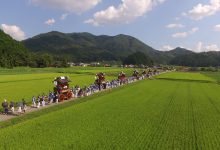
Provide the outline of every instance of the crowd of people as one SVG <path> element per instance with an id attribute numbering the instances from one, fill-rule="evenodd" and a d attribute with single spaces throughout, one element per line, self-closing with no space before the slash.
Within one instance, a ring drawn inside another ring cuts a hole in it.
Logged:
<path id="1" fill-rule="evenodd" d="M 89 96 L 100 91 L 104 89 L 110 89 L 118 87 L 122 85 L 132 83 L 138 80 L 142 80 L 146 78 L 150 78 L 151 76 L 159 74 L 159 72 L 157 71 L 147 71 L 149 72 L 144 71 L 140 73 L 136 70 L 134 70 L 133 75 L 127 78 L 124 72 L 120 72 L 118 78 L 119 79 L 114 79 L 110 81 L 105 81 L 101 83 L 103 84 L 99 84 L 98 85 L 96 81 L 88 86 L 81 87 L 77 85 L 71 88 L 72 96 L 72 98 L 78 98 L 82 97 Z M 32 99 L 32 103 L 31 107 L 34 108 L 39 108 L 54 103 L 58 104 L 59 102 L 59 94 L 55 92 L 49 92 L 48 94 L 44 94 L 37 96 L 33 96 Z M 17 114 L 21 114 L 26 112 L 27 108 L 27 104 L 25 100 L 23 98 L 22 101 L 16 103 L 12 101 L 9 104 L 6 99 L 2 104 L 3 110 L 3 114 L 15 114 L 15 108 L 17 108 Z M 103 73 L 99 73 L 104 76 L 105 74 Z M 123 78 L 123 83 L 122 81 Z"/>
<path id="2" fill-rule="evenodd" d="M 3 114 L 8 115 L 6 114 L 12 113 L 10 114 L 14 114 L 15 110 L 15 107 L 17 107 L 17 110 L 18 114 L 25 113 L 27 108 L 27 104 L 25 100 L 23 98 L 22 101 L 18 102 L 14 103 L 16 102 L 10 101 L 10 103 L 8 103 L 6 99 L 5 99 L 3 103 L 2 104 L 3 110 Z"/>

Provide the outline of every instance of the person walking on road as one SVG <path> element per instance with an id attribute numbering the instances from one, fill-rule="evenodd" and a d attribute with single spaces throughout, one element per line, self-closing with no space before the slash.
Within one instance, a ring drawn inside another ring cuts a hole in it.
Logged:
<path id="1" fill-rule="evenodd" d="M 8 113 L 8 103 L 6 99 L 5 99 L 3 103 L 2 104 L 3 110 L 4 108 L 4 113 L 2 113 L 7 115 Z"/>
<path id="2" fill-rule="evenodd" d="M 10 105 L 11 113 L 14 114 L 14 102 L 12 101 L 11 100 Z"/>
<path id="3" fill-rule="evenodd" d="M 25 100 L 23 98 L 22 100 L 22 109 L 23 113 L 25 113 L 27 108 L 27 105 Z"/>
<path id="4" fill-rule="evenodd" d="M 36 106 L 36 97 L 34 95 L 32 98 L 32 102 L 34 109 Z"/>

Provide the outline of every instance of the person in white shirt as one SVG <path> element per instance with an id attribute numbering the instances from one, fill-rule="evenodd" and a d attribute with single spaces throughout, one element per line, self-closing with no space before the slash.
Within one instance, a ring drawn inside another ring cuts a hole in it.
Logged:
<path id="1" fill-rule="evenodd" d="M 43 99 L 42 103 L 42 107 L 46 106 L 45 105 L 45 100 Z"/>
<path id="2" fill-rule="evenodd" d="M 40 96 L 38 96 L 37 101 L 37 108 L 40 108 Z"/>
<path id="3" fill-rule="evenodd" d="M 36 97 L 34 96 L 33 95 L 32 100 L 33 107 L 36 107 Z"/>

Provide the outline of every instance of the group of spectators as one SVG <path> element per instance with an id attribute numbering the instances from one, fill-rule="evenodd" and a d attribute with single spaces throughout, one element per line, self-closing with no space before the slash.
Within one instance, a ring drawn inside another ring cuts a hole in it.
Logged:
<path id="1" fill-rule="evenodd" d="M 134 73 L 139 74 L 138 76 L 133 76 L 135 75 L 126 78 L 126 82 L 121 82 L 120 79 L 115 79 L 110 81 L 106 81 L 101 87 L 101 91 L 103 89 L 110 89 L 118 87 L 124 84 L 128 84 L 134 82 L 138 80 L 143 80 L 141 79 L 149 78 L 154 75 L 156 75 L 160 72 L 151 72 L 147 73 L 143 72 L 140 74 L 135 70 Z M 36 97 L 37 96 L 33 96 L 32 99 L 32 107 L 34 108 L 38 108 L 43 107 L 47 105 L 49 105 L 53 103 L 58 103 L 59 101 L 59 97 L 58 93 L 52 92 L 47 93 L 49 94 L 43 94 Z M 78 98 L 82 97 L 89 96 L 100 91 L 100 86 L 94 83 L 87 86 L 85 86 L 81 88 L 79 85 L 74 86 L 71 90 L 73 97 L 74 98 Z M 27 109 L 27 105 L 24 99 L 23 98 L 21 102 L 14 103 L 12 100 L 9 104 L 6 99 L 2 104 L 2 106 L 4 110 L 3 114 L 9 114 L 9 112 L 12 114 L 14 114 L 16 105 L 18 114 L 25 113 Z"/>
<path id="2" fill-rule="evenodd" d="M 54 102 L 58 103 L 58 94 L 57 94 L 53 92 L 49 92 L 49 93 L 48 95 L 42 94 L 40 97 L 40 95 L 36 97 L 34 95 L 32 98 L 32 107 L 36 108 L 40 108 L 42 106 L 43 108 L 46 104 L 50 104 Z"/>
<path id="3" fill-rule="evenodd" d="M 15 114 L 16 111 L 18 115 L 26 112 L 27 108 L 27 104 L 25 100 L 23 98 L 22 101 L 18 102 L 14 103 L 16 102 L 11 101 L 8 103 L 6 99 L 5 99 L 2 104 L 3 112 L 3 114 L 7 115 L 8 114 Z M 41 106 L 44 107 L 44 106 L 55 102 L 58 103 L 58 94 L 57 94 L 53 92 L 49 92 L 49 94 L 48 95 L 44 94 L 37 96 L 38 97 L 33 96 L 32 99 L 32 107 L 35 108 L 40 108 Z M 17 110 L 14 109 L 17 108 Z"/>
<path id="4" fill-rule="evenodd" d="M 12 113 L 10 114 L 14 114 L 16 105 L 18 109 L 18 111 L 17 109 L 18 114 L 25 113 L 27 108 L 27 105 L 25 100 L 23 98 L 22 101 L 16 103 L 12 101 L 11 100 L 9 104 L 6 99 L 5 99 L 3 103 L 2 104 L 3 110 L 3 114 L 8 115 L 6 114 Z"/>

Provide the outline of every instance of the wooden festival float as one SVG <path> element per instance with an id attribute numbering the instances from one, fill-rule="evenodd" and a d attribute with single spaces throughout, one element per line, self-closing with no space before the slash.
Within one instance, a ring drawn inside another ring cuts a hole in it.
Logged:
<path id="1" fill-rule="evenodd" d="M 59 102 L 63 102 L 62 101 L 71 99 L 73 97 L 73 93 L 69 87 L 69 82 L 71 82 L 69 78 L 70 77 L 64 76 L 59 76 L 61 77 L 56 77 L 53 82 L 54 82 L 54 93 L 58 94 L 58 98 Z"/>

